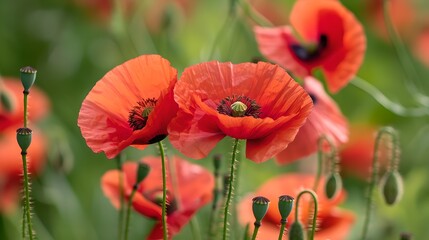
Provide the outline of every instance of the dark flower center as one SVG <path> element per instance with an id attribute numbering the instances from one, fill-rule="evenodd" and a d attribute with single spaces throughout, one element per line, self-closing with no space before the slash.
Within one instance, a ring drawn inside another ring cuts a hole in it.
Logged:
<path id="1" fill-rule="evenodd" d="M 313 94 L 309 93 L 308 93 L 313 102 L 313 105 L 316 105 L 318 101 L 317 97 Z"/>
<path id="2" fill-rule="evenodd" d="M 143 193 L 143 194 L 147 199 L 156 204 L 162 207 L 162 189 L 153 189 L 153 190 Z M 166 212 L 168 216 L 178 209 L 177 203 L 176 200 L 168 190 L 167 189 L 166 202 Z"/>
<path id="3" fill-rule="evenodd" d="M 145 127 L 148 119 L 148 117 L 153 110 L 156 104 L 157 100 L 154 98 L 149 98 L 138 101 L 137 104 L 130 111 L 129 113 L 128 122 L 133 131 L 139 130 Z"/>
<path id="4" fill-rule="evenodd" d="M 317 45 L 313 46 L 305 46 L 298 44 L 292 44 L 291 43 L 290 48 L 300 60 L 305 61 L 310 61 L 314 60 L 320 56 L 324 49 L 326 49 L 328 45 L 328 39 L 326 35 L 322 34 L 321 34 L 318 41 Z"/>
<path id="5" fill-rule="evenodd" d="M 217 108 L 217 110 L 219 113 L 227 115 L 233 117 L 237 117 L 252 116 L 255 118 L 259 118 L 261 111 L 260 112 L 261 107 L 257 104 L 255 100 L 253 100 L 246 96 L 240 95 L 234 95 L 231 97 L 227 97 L 220 101 L 220 103 Z"/>

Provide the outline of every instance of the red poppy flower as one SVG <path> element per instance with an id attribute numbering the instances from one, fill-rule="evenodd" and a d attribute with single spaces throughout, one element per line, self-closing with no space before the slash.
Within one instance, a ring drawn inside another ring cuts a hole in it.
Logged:
<path id="1" fill-rule="evenodd" d="M 246 157 L 256 162 L 261 162 L 267 160 L 286 148 L 289 143 L 293 140 L 298 130 L 304 123 L 312 108 L 311 97 L 279 66 L 261 62 L 256 64 L 250 63 L 235 64 L 229 63 L 220 63 L 214 61 L 195 65 L 186 69 L 183 74 L 175 89 L 175 99 L 179 105 L 177 117 L 173 119 L 169 127 L 170 140 L 175 147 L 184 154 L 193 158 L 203 158 L 211 151 L 220 140 L 226 136 L 238 139 L 247 139 L 246 148 Z"/>
<path id="2" fill-rule="evenodd" d="M 103 151 L 108 158 L 112 158 L 129 145 L 140 146 L 157 142 L 161 140 L 167 136 L 167 126 L 176 113 L 178 107 L 173 98 L 173 89 L 177 79 L 177 71 L 171 67 L 168 61 L 157 55 L 144 55 L 123 63 L 107 73 L 93 88 L 82 103 L 78 119 L 78 125 L 89 147 L 96 153 Z"/>
<path id="3" fill-rule="evenodd" d="M 348 128 L 347 119 L 342 114 L 335 101 L 326 94 L 321 83 L 312 77 L 306 77 L 304 83 L 304 88 L 313 100 L 314 107 L 305 124 L 300 129 L 294 141 L 283 151 L 276 156 L 277 162 L 285 164 L 317 152 L 318 148 L 318 139 L 324 134 L 334 141 L 334 144 L 339 145 L 346 142 L 348 139 Z"/>
<path id="4" fill-rule="evenodd" d="M 261 53 L 271 60 L 281 65 L 298 76 L 305 77 L 312 74 L 312 71 L 319 68 L 323 71 L 330 91 L 337 92 L 351 80 L 357 72 L 363 60 L 366 45 L 366 41 L 363 29 L 361 25 L 355 18 L 352 13 L 342 6 L 340 1 L 332 0 L 299 0 L 295 4 L 292 10 L 290 18 L 291 26 L 287 26 L 271 28 L 255 27 L 256 40 L 257 40 Z"/>
<path id="5" fill-rule="evenodd" d="M 167 209 L 167 221 L 169 237 L 170 239 L 181 230 L 181 229 L 201 207 L 211 201 L 214 184 L 214 177 L 205 169 L 197 165 L 188 162 L 177 157 L 173 157 L 172 160 L 176 167 L 175 172 L 176 176 L 170 175 L 167 164 L 167 198 L 168 202 Z M 146 157 L 142 161 L 150 166 L 150 171 L 148 176 L 141 182 L 132 202 L 134 210 L 147 217 L 156 219 L 158 221 L 147 239 L 162 239 L 161 206 L 162 193 L 161 170 L 161 159 L 158 157 Z M 119 207 L 119 171 L 114 170 L 106 172 L 102 178 L 102 188 L 104 193 L 111 201 L 114 206 Z M 125 197 L 128 199 L 132 191 L 132 187 L 136 180 L 136 175 L 137 163 L 125 163 L 123 167 L 124 177 L 124 189 Z M 172 177 L 176 177 L 177 182 L 172 182 Z"/>
<path id="6" fill-rule="evenodd" d="M 413 45 L 414 50 L 414 54 L 425 66 L 429 68 L 429 25 L 428 25 L 421 31 L 415 41 L 417 41 Z"/>
<path id="7" fill-rule="evenodd" d="M 278 239 L 278 235 L 280 231 L 280 221 L 281 217 L 277 207 L 279 196 L 287 194 L 296 199 L 297 196 L 301 190 L 311 188 L 314 182 L 314 177 L 310 175 L 298 174 L 287 174 L 271 179 L 260 187 L 254 195 L 244 198 L 240 203 L 238 209 L 240 222 L 245 225 L 249 222 L 250 230 L 250 235 L 253 231 L 253 227 L 254 217 L 251 209 L 252 203 L 252 197 L 257 196 L 263 196 L 271 200 L 268 211 L 265 217 L 262 221 L 262 225 L 258 233 L 259 239 Z M 342 240 L 346 238 L 354 222 L 354 214 L 348 211 L 335 207 L 345 199 L 345 193 L 343 190 L 334 200 L 328 200 L 324 193 L 324 184 L 320 184 L 317 190 L 319 209 L 317 217 L 318 226 L 315 236 L 315 240 L 322 240 L 329 239 Z M 309 219 L 313 217 L 309 208 L 312 203 L 311 198 L 303 197 L 300 201 L 300 207 L 299 211 L 300 217 L 300 221 L 305 225 L 309 224 Z M 294 207 L 290 216 L 289 214 L 287 228 L 293 223 L 295 208 Z"/>
<path id="8" fill-rule="evenodd" d="M 0 154 L 1 158 L 0 163 L 0 213 L 5 212 L 12 211 L 19 202 L 22 178 L 22 165 L 21 150 L 16 141 L 16 130 L 20 126 L 13 126 L 0 132 Z M 46 154 L 45 139 L 40 133 L 38 129 L 33 127 L 32 142 L 28 150 L 28 158 L 27 156 L 29 171 L 33 177 L 38 174 L 41 170 L 44 164 Z"/>
<path id="9" fill-rule="evenodd" d="M 22 93 L 24 89 L 20 80 L 13 78 L 1 78 L 3 85 L 0 81 L 0 88 L 3 87 L 10 99 L 13 105 L 13 108 L 11 112 L 8 111 L 1 106 L 0 107 L 0 131 L 1 131 L 14 125 L 19 125 L 23 123 L 23 114 L 24 110 L 23 101 L 23 93 Z M 46 115 L 49 110 L 49 102 L 47 98 L 37 87 L 33 86 L 30 90 L 30 94 L 28 96 L 28 116 L 29 120 L 36 120 Z"/>

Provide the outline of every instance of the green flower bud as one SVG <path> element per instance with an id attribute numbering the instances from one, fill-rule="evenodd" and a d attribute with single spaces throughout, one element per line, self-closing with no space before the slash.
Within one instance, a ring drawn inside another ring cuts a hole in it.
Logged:
<path id="1" fill-rule="evenodd" d="M 392 205 L 399 201 L 401 198 L 403 194 L 403 183 L 402 178 L 398 171 L 396 170 L 392 170 L 394 171 L 390 171 L 386 172 L 380 181 L 380 185 L 383 197 L 387 205 Z"/>
<path id="2" fill-rule="evenodd" d="M 289 240 L 303 240 L 305 239 L 304 228 L 302 224 L 298 221 L 295 221 L 291 226 L 289 230 Z"/>
<path id="3" fill-rule="evenodd" d="M 17 130 L 17 141 L 20 147 L 22 152 L 25 153 L 30 145 L 31 144 L 32 134 L 32 130 L 28 128 L 20 128 L 18 129 Z"/>
<path id="4" fill-rule="evenodd" d="M 138 163 L 137 174 L 137 183 L 139 183 L 145 179 L 149 173 L 150 171 L 150 166 L 144 163 L 140 162 Z"/>
<path id="5" fill-rule="evenodd" d="M 1 92 L 0 90 L 0 99 L 1 107 L 7 112 L 12 112 L 15 108 L 15 104 L 12 97 L 6 90 L 2 90 Z"/>
<path id="6" fill-rule="evenodd" d="M 263 218 L 267 212 L 269 206 L 270 200 L 264 197 L 260 196 L 256 197 L 251 200 L 253 201 L 252 208 L 253 213 L 256 220 L 255 225 L 256 223 L 260 223 Z"/>
<path id="7" fill-rule="evenodd" d="M 247 109 L 247 105 L 240 101 L 237 101 L 231 104 L 232 114 L 235 117 L 240 117 L 244 116 Z"/>
<path id="8" fill-rule="evenodd" d="M 286 220 L 287 218 L 290 214 L 293 207 L 294 198 L 288 195 L 283 195 L 279 197 L 278 208 L 281 215 L 282 220 Z"/>
<path id="9" fill-rule="evenodd" d="M 405 233 L 401 233 L 400 236 L 400 240 L 410 240 L 412 239 L 412 235 L 411 233 L 403 232 Z"/>
<path id="10" fill-rule="evenodd" d="M 325 191 L 326 195 L 329 199 L 333 199 L 340 191 L 342 187 L 342 183 L 341 176 L 337 173 L 333 172 L 335 173 L 331 173 L 327 179 L 327 181 L 325 187 Z"/>
<path id="11" fill-rule="evenodd" d="M 24 89 L 24 92 L 29 92 L 29 90 L 32 86 L 33 85 L 36 78 L 36 76 L 37 70 L 29 66 L 28 66 L 20 69 L 21 75 L 21 81 L 23 85 Z"/>

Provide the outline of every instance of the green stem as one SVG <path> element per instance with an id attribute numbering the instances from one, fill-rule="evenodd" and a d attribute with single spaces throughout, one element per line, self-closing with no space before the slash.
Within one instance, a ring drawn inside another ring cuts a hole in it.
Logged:
<path id="1" fill-rule="evenodd" d="M 27 209 L 26 211 L 25 203 L 23 207 L 22 222 L 22 230 L 21 228 L 22 234 L 22 238 L 25 239 L 26 237 L 25 229 L 26 227 L 26 215 Z"/>
<path id="2" fill-rule="evenodd" d="M 162 165 L 162 175 L 163 189 L 162 208 L 162 217 L 163 235 L 163 239 L 166 240 L 168 239 L 168 235 L 166 219 L 166 194 L 167 196 L 166 187 L 166 176 L 165 157 L 164 147 L 161 140 L 158 144 L 160 152 Z"/>
<path id="3" fill-rule="evenodd" d="M 393 102 L 385 96 L 382 92 L 372 85 L 366 81 L 356 76 L 350 83 L 355 86 L 367 93 L 377 101 L 378 103 L 391 112 L 397 115 L 405 117 L 420 117 L 429 115 L 429 109 L 425 107 L 407 108 L 397 103 Z"/>
<path id="4" fill-rule="evenodd" d="M 128 238 L 129 226 L 131 211 L 132 201 L 135 194 L 138 188 L 138 184 L 135 184 L 131 193 L 130 197 L 128 201 L 126 213 L 125 226 L 124 240 L 127 240 Z"/>
<path id="5" fill-rule="evenodd" d="M 27 165 L 27 161 L 26 157 L 27 153 L 22 151 L 21 156 L 22 154 L 22 158 L 24 177 L 24 191 L 25 197 L 24 202 L 25 206 L 24 207 L 26 218 L 27 225 L 29 238 L 31 240 L 33 240 L 33 234 L 31 218 L 30 199 L 29 181 Z"/>
<path id="6" fill-rule="evenodd" d="M 255 222 L 254 226 L 255 224 L 254 230 L 252 236 L 252 238 L 250 239 L 254 240 L 256 239 L 258 232 L 259 229 L 261 225 L 260 221 L 259 223 Z"/>
<path id="7" fill-rule="evenodd" d="M 313 240 L 315 235 L 316 223 L 317 218 L 318 206 L 317 196 L 315 192 L 311 190 L 302 190 L 297 197 L 295 209 L 295 221 L 299 221 L 298 219 L 298 215 L 299 203 L 300 199 L 303 194 L 310 194 L 313 199 L 314 205 L 314 210 L 312 222 L 312 228 L 310 232 L 309 233 L 309 240 Z"/>
<path id="8" fill-rule="evenodd" d="M 197 240 L 201 240 L 201 233 L 198 221 L 197 222 L 195 217 L 191 219 L 190 224 L 191 229 L 193 238 L 191 239 Z"/>
<path id="9" fill-rule="evenodd" d="M 120 240 L 123 234 L 124 214 L 124 183 L 122 167 L 122 155 L 121 153 L 116 157 L 117 167 L 117 168 L 119 172 L 119 189 L 120 205 L 118 219 L 118 239 Z"/>
<path id="10" fill-rule="evenodd" d="M 27 108 L 28 96 L 29 92 L 24 91 L 24 128 L 27 128 Z"/>
<path id="11" fill-rule="evenodd" d="M 240 4 L 242 9 L 246 16 L 247 16 L 251 19 L 257 24 L 264 27 L 272 27 L 273 25 L 271 22 L 258 12 L 250 5 L 248 1 L 239 0 L 239 4 Z"/>
<path id="12" fill-rule="evenodd" d="M 371 208 L 373 197 L 373 192 L 376 185 L 378 181 L 379 161 L 379 146 L 381 142 L 383 135 L 387 134 L 392 137 L 393 144 L 396 146 L 392 146 L 392 158 L 390 159 L 396 158 L 397 150 L 396 152 L 397 137 L 394 131 L 391 127 L 385 127 L 380 129 L 378 133 L 375 141 L 373 158 L 371 179 L 369 184 L 367 201 L 366 206 L 366 210 L 364 224 L 361 239 L 364 240 L 366 239 L 370 220 L 371 212 Z M 393 161 L 395 160 L 390 160 Z"/>
<path id="13" fill-rule="evenodd" d="M 279 234 L 278 240 L 282 240 L 283 238 L 285 227 L 286 227 L 287 219 L 282 219 L 281 222 L 281 226 Z"/>
<path id="14" fill-rule="evenodd" d="M 329 144 L 330 148 L 330 156 L 334 154 L 335 154 L 335 146 L 332 141 L 329 137 L 323 134 L 323 135 L 320 136 L 318 140 L 318 160 L 317 171 L 315 181 L 313 186 L 313 190 L 316 191 L 318 187 L 323 170 L 323 163 L 324 155 L 323 146 L 323 142 L 325 141 Z"/>
<path id="15" fill-rule="evenodd" d="M 239 143 L 239 139 L 235 139 L 233 146 L 232 158 L 231 160 L 230 175 L 230 179 L 228 187 L 227 199 L 226 199 L 224 212 L 223 233 L 223 240 L 226 240 L 227 236 L 228 226 L 227 228 L 228 222 L 228 218 L 230 203 L 232 198 L 234 182 L 234 177 L 236 169 L 236 159 L 237 151 Z"/>

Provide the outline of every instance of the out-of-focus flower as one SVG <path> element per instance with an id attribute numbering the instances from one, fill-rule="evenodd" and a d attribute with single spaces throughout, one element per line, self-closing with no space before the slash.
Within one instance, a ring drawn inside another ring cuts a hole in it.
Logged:
<path id="1" fill-rule="evenodd" d="M 414 54 L 425 66 L 429 68 L 429 25 L 428 25 L 420 31 L 415 41 L 415 44 L 412 45 L 414 49 Z"/>
<path id="2" fill-rule="evenodd" d="M 289 13 L 290 9 L 287 9 L 287 4 L 286 6 L 285 1 L 281 1 L 277 0 L 278 1 L 254 0 L 249 0 L 249 4 L 259 13 L 265 17 L 268 20 L 275 25 L 283 25 L 287 23 L 289 23 Z"/>
<path id="3" fill-rule="evenodd" d="M 281 216 L 277 208 L 279 196 L 286 194 L 296 199 L 297 196 L 301 190 L 312 188 L 314 181 L 314 177 L 310 175 L 300 174 L 289 174 L 276 177 L 263 184 L 254 194 L 256 196 L 264 196 L 271 200 L 271 204 L 265 217 L 262 221 L 262 225 L 258 233 L 259 239 L 278 239 L 278 235 L 280 230 L 280 222 Z M 315 236 L 315 240 L 322 240 L 329 239 L 342 240 L 346 238 L 354 222 L 354 214 L 349 211 L 343 210 L 337 207 L 345 198 L 345 192 L 343 191 L 332 201 L 327 199 L 324 193 L 323 186 L 325 184 L 320 184 L 316 192 L 318 196 L 319 209 L 317 217 L 317 230 Z M 246 197 L 240 202 L 238 210 L 239 221 L 243 224 L 250 223 L 250 234 L 253 230 L 253 222 L 254 220 L 251 209 L 252 203 L 252 196 Z M 299 210 L 300 220 L 304 225 L 308 225 L 312 217 L 311 210 L 312 200 L 304 196 L 300 201 L 300 208 Z M 287 228 L 294 220 L 295 207 L 288 218 Z"/>
<path id="4" fill-rule="evenodd" d="M 170 238 L 177 234 L 181 229 L 201 207 L 211 201 L 214 184 L 214 178 L 210 172 L 199 166 L 188 162 L 177 157 L 171 159 L 176 169 L 174 171 L 175 175 L 171 175 L 167 164 L 167 216 L 168 232 Z M 135 195 L 132 201 L 134 210 L 143 215 L 158 221 L 152 230 L 148 239 L 162 239 L 161 207 L 162 203 L 162 182 L 161 159 L 158 157 L 145 157 L 142 162 L 149 165 L 150 169 L 149 175 L 141 182 Z M 114 206 L 118 208 L 120 203 L 119 194 L 119 170 L 112 170 L 104 174 L 102 178 L 102 188 L 104 193 L 111 201 Z M 129 198 L 132 192 L 132 188 L 136 181 L 137 163 L 125 163 L 123 166 L 124 180 L 124 192 L 125 198 Z"/>
<path id="5" fill-rule="evenodd" d="M 176 113 L 178 107 L 174 100 L 173 89 L 177 80 L 177 70 L 171 67 L 169 62 L 158 55 L 143 55 L 126 62 L 116 67 L 110 71 L 97 83 L 86 97 L 79 112 L 78 125 L 89 147 L 96 153 L 103 151 L 108 158 L 113 158 L 121 151 L 130 145 L 144 147 L 144 145 L 158 142 L 167 136 L 167 126 Z"/>
<path id="6" fill-rule="evenodd" d="M 303 77 L 311 75 L 314 70 L 320 68 L 326 78 L 328 87 L 331 92 L 337 92 L 347 84 L 354 76 L 357 72 L 363 60 L 366 46 L 366 40 L 362 26 L 356 19 L 353 14 L 342 5 L 340 1 L 334 0 L 300 0 L 295 3 L 290 16 L 291 26 L 287 26 L 271 28 L 255 27 L 255 32 L 260 51 L 267 58 L 279 64 L 298 76 Z"/>
<path id="7" fill-rule="evenodd" d="M 250 63 L 235 64 L 229 63 L 220 63 L 214 61 L 195 65 L 186 69 L 183 74 L 175 89 L 175 99 L 179 105 L 177 117 L 173 119 L 169 127 L 170 140 L 175 147 L 184 154 L 193 158 L 203 158 L 214 148 L 217 143 L 226 136 L 238 139 L 247 139 L 246 148 L 246 157 L 256 162 L 262 162 L 274 156 L 285 148 L 294 138 L 299 129 L 304 123 L 312 108 L 311 97 L 279 66 L 261 62 L 256 64 Z"/>
<path id="8" fill-rule="evenodd" d="M 412 1 L 408 0 L 388 0 L 389 13 L 391 18 L 392 23 L 395 28 L 402 38 L 407 38 L 416 29 L 412 29 L 417 21 L 417 12 L 414 7 Z M 383 5 L 384 0 L 368 0 L 367 5 L 369 16 L 368 16 L 371 22 L 370 26 L 372 27 L 376 34 L 385 39 L 388 39 L 389 37 L 386 25 L 385 25 Z"/>
<path id="9" fill-rule="evenodd" d="M 3 87 L 2 91 L 6 91 L 8 94 L 8 96 L 13 103 L 13 107 L 12 111 L 7 110 L 0 106 L 0 131 L 13 126 L 19 125 L 23 123 L 23 113 L 24 109 L 23 100 L 23 93 L 22 93 L 24 89 L 20 80 L 13 78 L 5 78 L 1 77 L 2 85 L 0 82 L 0 87 Z M 47 98 L 40 90 L 35 87 L 32 87 L 28 96 L 28 117 L 30 121 L 35 121 L 39 119 L 48 113 L 49 109 L 49 102 Z"/>
<path id="10" fill-rule="evenodd" d="M 304 88 L 312 98 L 314 107 L 305 124 L 300 129 L 294 141 L 283 151 L 276 156 L 277 162 L 282 163 L 289 163 L 300 158 L 307 156 L 314 153 L 318 150 L 318 140 L 323 134 L 332 139 L 334 144 L 339 145 L 346 142 L 348 139 L 348 128 L 347 119 L 342 114 L 335 101 L 326 94 L 321 83 L 312 77 L 307 77 L 304 81 Z"/>
<path id="11" fill-rule="evenodd" d="M 13 126 L 0 131 L 0 157 L 1 155 L 0 164 L 0 213 L 11 211 L 18 205 L 20 198 L 20 192 L 22 180 L 22 167 L 21 150 L 16 141 L 16 129 L 20 126 Z M 45 139 L 37 128 L 32 127 L 33 131 L 32 138 L 32 143 L 27 151 L 28 153 L 27 157 L 29 172 L 34 176 L 40 172 L 44 164 L 46 155 L 46 148 Z"/>

